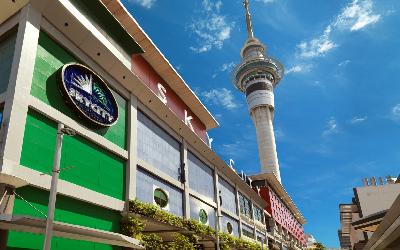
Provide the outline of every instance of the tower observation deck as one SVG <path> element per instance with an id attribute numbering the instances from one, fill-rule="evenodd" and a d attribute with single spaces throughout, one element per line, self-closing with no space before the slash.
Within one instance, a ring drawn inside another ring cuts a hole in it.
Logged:
<path id="1" fill-rule="evenodd" d="M 274 108 L 274 95 L 273 91 L 275 87 L 279 82 L 283 76 L 284 70 L 280 62 L 268 56 L 266 46 L 256 38 L 254 37 L 248 0 L 244 0 L 244 5 L 246 13 L 247 35 L 247 39 L 241 51 L 241 55 L 242 59 L 241 64 L 237 65 L 233 73 L 233 83 L 241 92 L 245 93 L 249 111 L 256 129 L 259 156 L 262 173 L 274 173 L 278 180 L 281 181 L 273 126 Z"/>

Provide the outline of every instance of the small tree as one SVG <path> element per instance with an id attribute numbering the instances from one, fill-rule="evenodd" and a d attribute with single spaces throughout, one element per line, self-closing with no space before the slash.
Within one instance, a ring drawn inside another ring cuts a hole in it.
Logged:
<path id="1" fill-rule="evenodd" d="M 318 250 L 326 250 L 325 246 L 321 243 L 319 242 L 315 243 L 314 244 L 315 248 L 313 249 Z"/>

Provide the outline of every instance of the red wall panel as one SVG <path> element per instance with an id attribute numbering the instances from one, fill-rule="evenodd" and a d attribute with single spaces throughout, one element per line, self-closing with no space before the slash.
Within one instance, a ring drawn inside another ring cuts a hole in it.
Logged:
<path id="1" fill-rule="evenodd" d="M 158 93 L 158 83 L 162 84 L 166 90 L 167 102 L 167 107 L 172 111 L 183 121 L 185 121 L 185 110 L 187 111 L 188 115 L 193 117 L 191 123 L 195 133 L 205 142 L 207 142 L 206 127 L 201 121 L 189 108 L 182 100 L 168 85 L 164 80 L 144 58 L 140 55 L 132 55 L 132 71 L 155 93 L 156 97 Z"/>
<path id="2" fill-rule="evenodd" d="M 302 225 L 298 222 L 290 211 L 279 198 L 272 189 L 265 186 L 261 186 L 259 192 L 261 197 L 267 202 L 267 206 L 265 209 L 275 220 L 279 224 L 284 228 L 297 239 L 304 244 L 306 244 L 304 231 Z"/>

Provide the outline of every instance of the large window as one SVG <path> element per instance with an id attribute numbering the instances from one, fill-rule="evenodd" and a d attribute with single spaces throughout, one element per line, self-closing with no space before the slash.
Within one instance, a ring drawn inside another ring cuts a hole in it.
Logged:
<path id="1" fill-rule="evenodd" d="M 16 32 L 12 32 L 11 34 L 7 34 L 7 35 L 0 38 L 0 93 L 4 93 L 7 89 L 10 75 L 14 52 L 16 36 Z"/>
<path id="2" fill-rule="evenodd" d="M 250 200 L 245 197 L 240 193 L 239 194 L 239 198 L 240 210 L 241 214 L 242 214 L 251 219 L 253 218 L 252 213 L 252 205 Z"/>
<path id="3" fill-rule="evenodd" d="M 172 214 L 179 216 L 183 216 L 183 195 L 182 191 L 159 178 L 139 167 L 138 166 L 136 177 L 136 198 L 141 201 L 147 203 L 153 204 L 158 206 Z"/>
<path id="4" fill-rule="evenodd" d="M 239 222 L 235 219 L 231 217 L 226 214 L 222 213 L 221 222 L 221 231 L 225 232 L 238 237 L 239 235 Z"/>
<path id="5" fill-rule="evenodd" d="M 234 214 L 237 214 L 236 196 L 234 187 L 226 181 L 225 181 L 220 175 L 218 180 L 219 182 L 219 198 L 220 206 Z"/>
<path id="6" fill-rule="evenodd" d="M 258 208 L 260 207 L 254 206 L 254 219 L 262 223 L 263 221 L 263 213 L 262 209 Z"/>
<path id="7" fill-rule="evenodd" d="M 214 186 L 214 171 L 210 167 L 205 164 L 191 152 L 188 152 L 188 165 L 189 183 L 189 187 L 200 194 L 205 196 L 211 200 L 215 201 Z"/>
<path id="8" fill-rule="evenodd" d="M 255 235 L 254 236 L 254 232 L 253 228 L 249 227 L 245 225 L 242 225 L 242 233 L 243 235 L 253 239 Z"/>
<path id="9" fill-rule="evenodd" d="M 138 112 L 138 124 L 137 129 L 138 143 L 137 148 L 138 158 L 148 163 L 157 169 L 177 180 L 180 180 L 180 143 L 141 112 Z"/>
<path id="10" fill-rule="evenodd" d="M 3 107 L 1 107 L 0 110 L 0 127 L 2 125 L 3 119 Z"/>
<path id="11" fill-rule="evenodd" d="M 205 203 L 201 200 L 193 196 L 190 196 L 189 200 L 190 212 L 190 218 L 194 220 L 198 221 L 203 224 L 208 225 L 213 228 L 215 228 L 216 217 L 216 213 L 215 208 L 212 207 Z"/>

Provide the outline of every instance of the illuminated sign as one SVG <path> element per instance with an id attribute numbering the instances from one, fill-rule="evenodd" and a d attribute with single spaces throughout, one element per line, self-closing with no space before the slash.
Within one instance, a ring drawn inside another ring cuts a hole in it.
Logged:
<path id="1" fill-rule="evenodd" d="M 61 75 L 60 80 L 60 89 L 67 102 L 73 109 L 79 113 L 81 117 L 87 120 L 93 124 L 102 127 L 109 127 L 116 123 L 118 119 L 118 106 L 114 97 L 111 91 L 103 80 L 89 68 L 83 65 L 74 63 L 70 63 L 63 66 L 60 73 Z"/>

